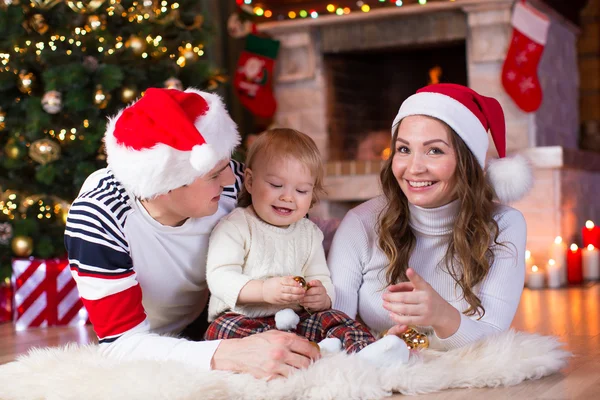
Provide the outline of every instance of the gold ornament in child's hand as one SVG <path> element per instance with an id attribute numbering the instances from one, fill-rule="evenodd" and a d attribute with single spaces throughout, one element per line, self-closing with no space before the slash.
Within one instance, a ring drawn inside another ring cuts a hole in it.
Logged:
<path id="1" fill-rule="evenodd" d="M 303 277 L 299 276 L 296 276 L 292 278 L 301 285 L 301 287 L 306 290 L 310 289 L 310 286 Z"/>

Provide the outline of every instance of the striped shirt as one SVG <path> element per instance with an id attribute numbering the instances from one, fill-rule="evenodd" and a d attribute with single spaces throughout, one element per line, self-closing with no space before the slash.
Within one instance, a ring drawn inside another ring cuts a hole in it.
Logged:
<path id="1" fill-rule="evenodd" d="M 235 207 L 243 176 L 243 165 L 235 161 L 230 162 L 236 181 L 232 186 L 224 188 L 217 212 L 213 215 L 201 218 L 191 218 L 179 227 L 163 226 L 151 217 L 137 199 L 130 195 L 115 178 L 109 169 L 102 169 L 89 176 L 69 212 L 65 234 L 65 243 L 69 256 L 70 267 L 81 297 L 104 350 L 118 357 L 187 361 L 207 369 L 218 342 L 195 343 L 169 337 L 154 335 L 158 333 L 177 333 L 198 317 L 204 308 L 208 297 L 205 267 L 209 236 L 214 226 Z"/>

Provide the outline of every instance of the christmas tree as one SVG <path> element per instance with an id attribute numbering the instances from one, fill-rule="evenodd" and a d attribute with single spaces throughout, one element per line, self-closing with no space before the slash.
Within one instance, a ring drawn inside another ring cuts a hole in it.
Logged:
<path id="1" fill-rule="evenodd" d="M 205 25 L 197 0 L 146 0 L 142 1 L 106 0 L 0 0 L 0 280 L 9 275 L 11 258 L 32 256 L 43 258 L 64 256 L 63 233 L 68 208 L 87 176 L 106 163 L 102 143 L 107 116 L 113 115 L 141 95 L 149 87 L 175 87 L 192 86 L 206 90 L 214 90 L 225 78 L 204 60 L 204 47 L 211 34 Z"/>

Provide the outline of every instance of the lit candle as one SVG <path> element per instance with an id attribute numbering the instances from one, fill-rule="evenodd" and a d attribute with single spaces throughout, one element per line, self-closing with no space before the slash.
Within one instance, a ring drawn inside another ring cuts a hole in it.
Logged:
<path id="1" fill-rule="evenodd" d="M 591 244 L 590 244 L 582 251 L 582 258 L 583 276 L 585 280 L 598 280 L 600 277 L 600 251 Z"/>
<path id="2" fill-rule="evenodd" d="M 545 277 L 541 270 L 535 265 L 533 265 L 530 270 L 527 280 L 527 284 L 528 288 L 533 289 L 542 289 L 545 285 Z"/>
<path id="3" fill-rule="evenodd" d="M 525 270 L 526 274 L 525 279 L 525 283 L 526 283 L 532 267 L 535 263 L 530 251 L 526 249 L 525 254 Z"/>
<path id="4" fill-rule="evenodd" d="M 586 247 L 590 244 L 595 245 L 593 246 L 600 249 L 600 227 L 595 226 L 594 222 L 590 220 L 585 222 L 585 226 L 582 230 L 583 247 Z"/>
<path id="5" fill-rule="evenodd" d="M 563 240 L 561 236 L 557 236 L 554 241 L 551 248 L 550 254 L 550 258 L 554 260 L 557 268 L 558 268 L 561 281 L 561 285 L 567 284 L 567 272 L 566 268 L 567 264 L 566 260 L 567 252 L 567 247 Z"/>
<path id="6" fill-rule="evenodd" d="M 572 244 L 569 251 L 567 253 L 567 279 L 570 284 L 574 284 L 581 283 L 583 279 L 582 260 L 582 253 L 576 244 Z"/>
<path id="7" fill-rule="evenodd" d="M 550 259 L 547 264 L 546 268 L 548 283 L 549 288 L 558 288 L 562 286 L 562 281 L 561 270 L 554 260 Z"/>

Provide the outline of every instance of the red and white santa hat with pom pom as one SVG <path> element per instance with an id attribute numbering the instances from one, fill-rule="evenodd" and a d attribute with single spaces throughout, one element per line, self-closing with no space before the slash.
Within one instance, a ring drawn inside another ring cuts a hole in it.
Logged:
<path id="1" fill-rule="evenodd" d="M 240 141 L 237 127 L 229 115 L 219 95 L 192 89 L 181 91 L 175 89 L 149 88 L 141 99 L 109 119 L 105 136 L 105 142 L 108 165 L 116 177 L 130 193 L 139 198 L 149 199 L 191 183 L 197 178 L 211 171 L 221 160 L 228 159 Z"/>
<path id="2" fill-rule="evenodd" d="M 494 189 L 499 200 L 504 203 L 513 202 L 523 197 L 529 190 L 533 183 L 532 171 L 527 160 L 522 155 L 506 158 L 506 132 L 504 114 L 501 106 L 496 99 L 480 95 L 472 89 L 461 85 L 444 83 L 426 86 L 404 101 L 392 125 L 392 135 L 397 129 L 398 125 L 404 117 L 415 115 L 423 115 L 433 117 L 446 123 L 460 136 L 484 170 L 489 141 L 487 132 L 489 130 L 498 153 L 499 158 L 489 162 L 487 169 L 487 177 Z"/>

